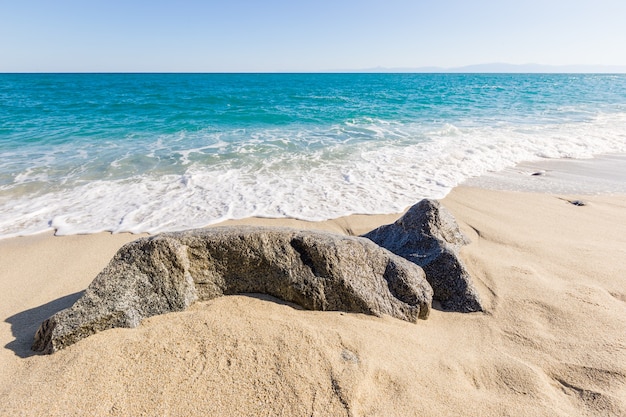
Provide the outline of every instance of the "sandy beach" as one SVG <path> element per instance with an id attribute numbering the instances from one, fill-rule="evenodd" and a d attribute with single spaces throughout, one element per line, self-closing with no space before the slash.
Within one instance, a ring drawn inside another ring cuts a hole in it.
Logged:
<path id="1" fill-rule="evenodd" d="M 487 309 L 485 313 L 462 314 L 433 310 L 429 319 L 413 324 L 388 317 L 378 318 L 359 314 L 305 311 L 267 296 L 230 296 L 195 304 L 191 310 L 148 318 L 138 328 L 105 330 L 52 355 L 37 355 L 29 349 L 39 323 L 54 313 L 72 304 L 121 245 L 139 236 L 127 234 L 102 234 L 55 237 L 50 234 L 0 240 L 0 416 L 184 416 L 188 415 L 247 416 L 626 416 L 626 193 L 590 194 L 493 190 L 472 186 L 456 187 L 441 203 L 451 211 L 472 243 L 462 249 L 461 256 L 472 275 Z M 248 219 L 231 223 L 266 224 L 319 229 L 358 235 L 394 220 L 398 215 L 353 216 L 317 223 L 288 220 Z M 581 199 L 584 207 L 569 203 Z"/>

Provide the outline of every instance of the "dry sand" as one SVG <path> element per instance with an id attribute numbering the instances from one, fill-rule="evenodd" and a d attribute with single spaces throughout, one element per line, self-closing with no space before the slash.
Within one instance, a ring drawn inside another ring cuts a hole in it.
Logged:
<path id="1" fill-rule="evenodd" d="M 462 314 L 434 310 L 428 320 L 413 324 L 387 317 L 379 318 L 356 314 L 305 311 L 275 299 L 259 296 L 231 296 L 197 304 L 189 311 L 149 318 L 138 328 L 103 331 L 51 356 L 34 355 L 28 348 L 39 322 L 62 308 L 69 306 L 123 243 L 137 238 L 131 235 L 100 235 L 57 237 L 45 235 L 0 241 L 0 416 L 37 415 L 187 416 L 191 415 L 238 416 L 626 416 L 626 195 L 583 196 L 587 206 L 579 207 L 566 202 L 582 196 L 495 191 L 459 186 L 443 202 L 473 242 L 461 252 L 489 309 L 486 313 Z M 378 225 L 390 222 L 398 216 L 354 216 L 321 223 L 251 219 L 242 222 L 318 227 L 344 233 L 362 233 Z"/>

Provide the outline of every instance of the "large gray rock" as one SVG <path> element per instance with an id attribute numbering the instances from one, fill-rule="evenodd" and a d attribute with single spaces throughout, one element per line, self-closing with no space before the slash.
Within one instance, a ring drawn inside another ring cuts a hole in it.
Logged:
<path id="1" fill-rule="evenodd" d="M 458 255 L 459 248 L 470 242 L 460 230 L 453 216 L 435 200 L 424 199 L 410 208 L 404 215 L 393 224 L 382 226 L 368 233 L 363 236 L 396 254 L 422 267 L 434 292 L 433 299 L 439 301 L 444 309 L 452 311 L 465 312 L 484 311 L 479 295 L 473 284 L 472 279 Z"/>
<path id="2" fill-rule="evenodd" d="M 146 317 L 184 309 L 197 300 L 209 300 L 223 295 L 245 293 L 267 294 L 312 310 L 335 310 L 378 315 L 384 314 L 412 322 L 429 317 L 432 290 L 420 268 L 365 239 L 312 231 L 301 231 L 285 228 L 223 227 L 163 234 L 134 241 L 121 248 L 108 265 L 93 281 L 79 300 L 71 307 L 57 313 L 42 323 L 35 336 L 33 350 L 50 353 L 63 348 L 99 331 L 116 327 L 135 327 Z"/>

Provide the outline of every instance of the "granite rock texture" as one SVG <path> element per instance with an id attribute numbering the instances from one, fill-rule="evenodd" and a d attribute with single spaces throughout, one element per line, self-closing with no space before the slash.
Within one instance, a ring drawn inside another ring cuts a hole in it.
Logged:
<path id="1" fill-rule="evenodd" d="M 377 228 L 363 236 L 396 254 L 422 267 L 434 292 L 433 299 L 439 301 L 443 309 L 450 311 L 465 312 L 484 311 L 479 294 L 474 285 L 471 277 L 458 255 L 460 248 L 470 242 L 461 232 L 453 216 L 436 200 L 424 199 L 413 206 L 399 219 L 395 223 Z"/>
<path id="2" fill-rule="evenodd" d="M 302 231 L 286 228 L 245 227 L 220 227 L 162 234 L 137 240 L 122 247 L 104 270 L 100 272 L 75 304 L 44 321 L 35 335 L 33 350 L 50 354 L 99 331 L 117 327 L 136 327 L 143 318 L 185 309 L 197 300 L 208 300 L 225 295 L 247 293 L 267 294 L 311 310 L 334 310 L 369 314 L 379 316 L 383 314 L 411 322 L 428 318 L 433 293 L 421 268 L 363 238 L 313 231 Z"/>

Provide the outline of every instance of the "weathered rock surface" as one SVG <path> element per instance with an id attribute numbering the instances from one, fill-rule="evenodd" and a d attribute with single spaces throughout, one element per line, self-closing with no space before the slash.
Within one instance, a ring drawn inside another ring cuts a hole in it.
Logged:
<path id="1" fill-rule="evenodd" d="M 97 332 L 114 327 L 136 327 L 143 318 L 174 311 L 181 311 L 197 300 L 208 300 L 224 295 L 244 293 L 258 293 L 267 294 L 312 310 L 335 310 L 378 315 L 384 314 L 412 322 L 428 318 L 433 293 L 421 268 L 363 238 L 335 235 L 330 233 L 279 228 L 241 227 L 222 227 L 163 234 L 134 241 L 121 248 L 108 265 L 93 281 L 79 300 L 71 307 L 57 313 L 42 323 L 35 336 L 33 350 L 52 353 Z"/>
<path id="2" fill-rule="evenodd" d="M 452 311 L 465 312 L 483 311 L 481 300 L 470 275 L 459 257 L 458 252 L 462 246 L 470 242 L 461 232 L 453 216 L 435 200 L 424 199 L 410 208 L 402 217 L 392 224 L 382 226 L 368 233 L 363 236 L 396 254 L 422 267 L 434 292 L 433 299 L 439 301 L 444 309 Z"/>

